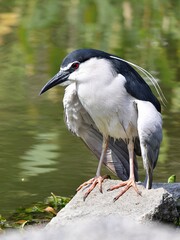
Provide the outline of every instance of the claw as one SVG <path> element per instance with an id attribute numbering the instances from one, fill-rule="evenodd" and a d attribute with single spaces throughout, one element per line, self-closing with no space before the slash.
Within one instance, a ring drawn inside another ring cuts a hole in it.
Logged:
<path id="1" fill-rule="evenodd" d="M 86 192 L 83 197 L 83 201 L 85 201 L 87 197 L 87 196 L 90 194 Z"/>
<path id="2" fill-rule="evenodd" d="M 132 177 L 132 180 L 131 178 L 126 181 L 124 181 L 114 186 L 109 188 L 109 189 L 106 190 L 109 191 L 113 191 L 115 189 L 119 189 L 117 188 L 123 187 L 120 192 L 113 200 L 113 202 L 114 202 L 120 198 L 118 197 L 121 197 L 129 188 L 133 187 L 134 189 L 138 194 L 139 195 L 141 196 L 141 192 L 138 189 L 135 181 Z"/>
<path id="3" fill-rule="evenodd" d="M 85 182 L 79 186 L 76 190 L 77 191 L 78 191 L 84 187 L 85 186 L 91 185 L 93 181 L 95 178 L 91 178 L 91 179 Z"/>
<path id="4" fill-rule="evenodd" d="M 80 185 L 77 189 L 77 191 L 78 191 L 84 187 L 90 185 L 88 189 L 85 193 L 83 197 L 84 202 L 85 201 L 87 197 L 90 193 L 96 186 L 98 184 L 99 191 L 102 193 L 103 193 L 102 188 L 102 183 L 104 180 L 105 179 L 110 178 L 110 176 L 108 175 L 103 176 L 95 177 L 91 179 Z"/>

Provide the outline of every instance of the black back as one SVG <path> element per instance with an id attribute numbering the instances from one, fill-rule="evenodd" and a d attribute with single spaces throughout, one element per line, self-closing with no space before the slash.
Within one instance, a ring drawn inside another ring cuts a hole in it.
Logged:
<path id="1" fill-rule="evenodd" d="M 122 74 L 126 79 L 125 87 L 128 93 L 134 97 L 139 100 L 149 101 L 150 102 L 156 107 L 157 111 L 161 112 L 161 106 L 158 100 L 152 92 L 151 88 L 149 86 L 139 74 L 135 71 L 133 67 L 132 67 L 127 63 L 123 61 L 115 59 L 112 60 L 113 65 L 116 70 L 116 72 Z"/>

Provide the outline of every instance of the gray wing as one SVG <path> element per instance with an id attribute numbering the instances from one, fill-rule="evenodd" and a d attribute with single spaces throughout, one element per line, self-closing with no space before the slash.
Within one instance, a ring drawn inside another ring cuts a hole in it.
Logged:
<path id="1" fill-rule="evenodd" d="M 162 120 L 161 115 L 156 109 L 153 104 L 147 101 L 144 101 L 136 100 L 138 115 L 137 125 L 138 129 L 139 138 L 140 142 L 141 152 L 143 160 L 143 164 L 146 171 L 146 188 L 151 188 L 152 184 L 153 170 L 155 168 L 157 161 L 159 153 L 160 146 L 162 139 Z"/>
<path id="2" fill-rule="evenodd" d="M 110 138 L 108 147 L 106 155 L 103 162 L 105 166 L 122 180 L 127 180 L 129 177 L 129 158 L 128 151 L 126 143 L 122 140 L 116 140 L 116 141 L 112 138 Z M 96 156 L 99 160 L 100 159 L 102 148 L 102 134 L 91 126 L 92 127 L 86 128 L 80 136 L 89 148 Z M 137 162 L 135 159 L 135 176 L 137 182 L 138 180 L 138 171 Z"/>
<path id="3" fill-rule="evenodd" d="M 102 148 L 102 134 L 98 130 L 94 122 L 88 113 L 84 108 L 79 100 L 78 95 L 77 97 L 76 91 L 75 84 L 71 84 L 65 89 L 65 93 L 63 101 L 65 112 L 65 121 L 68 128 L 71 131 L 81 138 L 92 152 L 95 154 L 98 159 L 100 159 Z M 122 180 L 127 180 L 129 177 L 129 157 L 128 153 L 127 144 L 122 140 L 115 140 L 110 138 L 107 152 L 103 164 L 110 170 Z M 138 179 L 138 168 L 135 154 L 134 153 L 135 163 L 135 171 L 136 182 Z"/>

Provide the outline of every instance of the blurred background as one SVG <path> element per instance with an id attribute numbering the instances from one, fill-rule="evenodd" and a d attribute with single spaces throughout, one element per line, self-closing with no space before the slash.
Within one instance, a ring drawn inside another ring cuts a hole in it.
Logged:
<path id="1" fill-rule="evenodd" d="M 180 27 L 180 0 L 174 0 L 70 0 L 0 0 L 0 145 L 0 214 L 6 215 L 16 208 L 42 199 L 52 193 L 64 196 L 74 195 L 76 187 L 86 180 L 94 176 L 98 161 L 86 147 L 81 140 L 71 134 L 65 127 L 62 104 L 64 89 L 59 87 L 54 88 L 42 96 L 38 96 L 40 90 L 43 86 L 54 74 L 58 72 L 60 63 L 67 53 L 78 48 L 97 48 L 115 54 L 148 70 L 158 81 L 168 101 L 163 110 L 163 132 L 164 136 L 158 163 L 154 173 L 154 182 L 166 182 L 170 175 L 175 174 L 177 181 L 180 181 Z M 139 164 L 140 181 L 144 181 L 144 173 L 141 158 Z"/>

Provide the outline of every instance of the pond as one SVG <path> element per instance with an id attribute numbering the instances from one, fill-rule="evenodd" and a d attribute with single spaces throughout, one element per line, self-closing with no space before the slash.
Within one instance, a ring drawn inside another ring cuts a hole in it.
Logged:
<path id="1" fill-rule="evenodd" d="M 179 23 L 180 1 L 171 1 L 147 0 L 137 4 L 137 1 L 99 0 L 67 0 L 63 1 L 31 0 L 27 1 L 19 0 L 2 0 L 0 14 L 0 108 L 1 115 L 0 122 L 0 214 L 7 215 L 18 207 L 27 205 L 35 201 L 41 200 L 52 192 L 57 195 L 71 196 L 75 193 L 75 189 L 84 181 L 94 176 L 98 162 L 80 139 L 68 132 L 64 123 L 62 100 L 64 92 L 64 88 L 56 87 L 42 96 L 38 95 L 43 85 L 58 71 L 60 63 L 67 53 L 78 48 L 97 48 L 112 53 L 137 64 L 149 71 L 157 79 L 167 99 L 167 103 L 163 110 L 163 140 L 157 166 L 154 172 L 154 182 L 166 182 L 170 175 L 175 174 L 178 182 L 180 179 L 180 82 L 180 38 Z M 139 163 L 140 181 L 144 179 L 145 175 L 140 158 Z M 109 172 L 104 167 L 103 172 Z"/>

